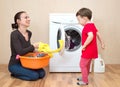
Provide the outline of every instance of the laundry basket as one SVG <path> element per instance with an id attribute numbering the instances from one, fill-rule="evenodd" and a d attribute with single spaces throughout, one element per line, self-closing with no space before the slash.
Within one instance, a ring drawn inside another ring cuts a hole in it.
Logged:
<path id="1" fill-rule="evenodd" d="M 49 63 L 50 56 L 47 54 L 45 54 L 45 55 L 41 57 L 37 57 L 36 54 L 36 53 L 29 53 L 23 56 L 19 56 L 20 60 L 21 63 L 23 67 L 33 69 L 39 69 L 47 66 Z M 38 54 L 39 53 L 37 53 L 37 54 Z"/>

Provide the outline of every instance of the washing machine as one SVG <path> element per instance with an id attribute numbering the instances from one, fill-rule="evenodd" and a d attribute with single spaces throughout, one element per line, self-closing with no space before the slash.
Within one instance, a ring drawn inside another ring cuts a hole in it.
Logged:
<path id="1" fill-rule="evenodd" d="M 78 23 L 78 22 L 74 13 L 53 13 L 49 14 L 49 44 L 50 48 L 54 50 L 55 49 L 59 48 L 60 46 L 59 42 L 57 41 L 61 39 L 64 41 L 64 46 L 62 50 L 62 52 L 58 53 L 56 53 L 52 56 L 54 57 L 50 59 L 49 67 L 49 71 L 52 72 L 81 72 L 79 65 L 79 63 L 81 55 L 81 33 L 83 28 L 84 27 L 79 24 Z"/>

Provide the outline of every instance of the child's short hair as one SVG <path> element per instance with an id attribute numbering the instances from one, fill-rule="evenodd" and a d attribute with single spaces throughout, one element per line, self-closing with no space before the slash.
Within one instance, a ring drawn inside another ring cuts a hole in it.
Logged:
<path id="1" fill-rule="evenodd" d="M 92 17 L 92 11 L 90 9 L 86 8 L 82 8 L 79 10 L 78 11 L 76 14 L 76 16 L 87 17 L 90 21 Z"/>

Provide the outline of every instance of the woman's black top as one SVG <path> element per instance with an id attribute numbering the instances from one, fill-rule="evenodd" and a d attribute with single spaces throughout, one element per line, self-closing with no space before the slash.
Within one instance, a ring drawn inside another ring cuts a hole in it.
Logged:
<path id="1" fill-rule="evenodd" d="M 20 64 L 20 60 L 18 59 L 16 59 L 16 55 L 23 55 L 29 52 L 33 52 L 34 51 L 34 47 L 35 46 L 31 45 L 30 39 L 32 35 L 32 33 L 28 30 L 27 29 L 29 39 L 30 40 L 26 41 L 24 36 L 17 30 L 13 30 L 15 31 L 11 32 L 10 40 L 11 54 L 10 61 L 9 62 L 9 66 L 12 65 L 16 64 Z"/>

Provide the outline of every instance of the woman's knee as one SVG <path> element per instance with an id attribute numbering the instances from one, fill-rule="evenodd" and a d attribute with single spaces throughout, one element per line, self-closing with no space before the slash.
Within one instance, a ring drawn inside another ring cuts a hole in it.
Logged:
<path id="1" fill-rule="evenodd" d="M 37 73 L 31 73 L 29 76 L 30 80 L 33 81 L 39 79 L 39 74 Z M 29 74 L 29 73 L 28 72 L 28 74 Z"/>
<path id="2" fill-rule="evenodd" d="M 41 78 L 41 79 L 45 77 L 46 73 L 44 69 L 40 69 L 39 72 L 39 78 Z"/>

